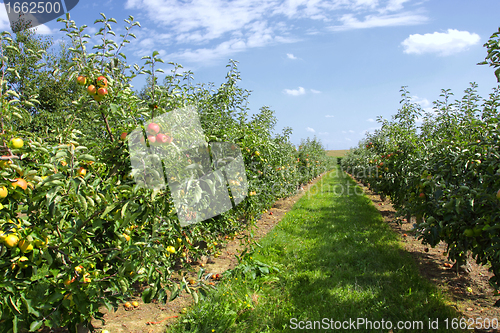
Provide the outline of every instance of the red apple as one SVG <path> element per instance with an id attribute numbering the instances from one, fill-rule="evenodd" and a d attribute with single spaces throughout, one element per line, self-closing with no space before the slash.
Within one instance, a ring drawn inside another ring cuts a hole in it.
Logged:
<path id="1" fill-rule="evenodd" d="M 167 135 L 167 141 L 165 142 L 169 143 L 172 143 L 173 139 L 173 137 Z"/>
<path id="2" fill-rule="evenodd" d="M 103 76 L 99 76 L 97 79 L 97 85 L 100 87 L 107 87 L 108 83 L 107 79 Z"/>
<path id="3" fill-rule="evenodd" d="M 97 91 L 97 94 L 101 96 L 105 96 L 108 92 L 106 88 L 101 87 L 101 89 L 100 87 Z"/>
<path id="4" fill-rule="evenodd" d="M 420 193 L 419 196 L 421 198 L 425 198 L 425 194 L 424 193 Z"/>
<path id="5" fill-rule="evenodd" d="M 78 84 L 81 85 L 85 85 L 86 83 L 86 77 L 82 76 L 78 76 L 77 81 Z"/>
<path id="6" fill-rule="evenodd" d="M 120 136 L 120 139 L 124 141 L 125 141 L 126 138 L 128 134 L 127 132 L 122 132 Z"/>
<path id="7" fill-rule="evenodd" d="M 158 124 L 154 123 L 150 123 L 147 128 L 148 135 L 149 134 L 154 135 L 158 134 L 160 130 L 160 126 Z"/>
<path id="8" fill-rule="evenodd" d="M 96 87 L 93 85 L 89 85 L 87 89 L 88 93 L 91 95 L 95 95 L 96 93 Z"/>
<path id="9" fill-rule="evenodd" d="M 160 133 L 156 136 L 156 141 L 159 143 L 166 143 L 168 140 L 168 136 L 164 135 L 166 134 Z"/>
<path id="10" fill-rule="evenodd" d="M 94 100 L 96 100 L 98 102 L 102 101 L 104 97 L 100 95 L 96 95 L 98 94 L 94 95 L 93 96 Z"/>
<path id="11" fill-rule="evenodd" d="M 156 136 L 152 135 L 149 135 L 147 138 L 151 145 L 154 145 L 156 142 Z"/>

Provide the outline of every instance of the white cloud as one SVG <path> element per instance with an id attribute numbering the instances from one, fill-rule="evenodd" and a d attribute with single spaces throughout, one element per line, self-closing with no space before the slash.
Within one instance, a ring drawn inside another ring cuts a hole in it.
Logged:
<path id="1" fill-rule="evenodd" d="M 317 94 L 321 93 L 322 92 L 314 89 L 310 89 L 312 93 Z"/>
<path id="2" fill-rule="evenodd" d="M 313 128 L 309 127 L 307 127 L 306 130 L 308 132 L 315 133 L 316 132 Z"/>
<path id="3" fill-rule="evenodd" d="M 161 30 L 150 30 L 145 33 L 136 33 L 139 41 L 141 36 L 154 42 L 154 48 L 175 50 L 167 57 L 175 62 L 191 61 L 206 64 L 208 60 L 227 58 L 233 54 L 253 48 L 276 44 L 297 42 L 312 33 L 320 33 L 328 27 L 339 12 L 343 15 L 340 19 L 341 25 L 332 27 L 333 31 L 387 26 L 417 24 L 426 22 L 427 18 L 421 14 L 404 11 L 403 5 L 407 0 L 242 0 L 126 0 L 124 9 L 136 11 Z M 302 25 L 294 24 L 289 19 L 314 21 L 315 27 L 304 30 Z M 136 48 L 136 53 L 150 53 L 151 41 L 147 41 L 147 50 Z M 292 60 L 301 59 L 288 52 L 287 57 Z M 364 17 L 357 17 L 362 12 Z"/>
<path id="4" fill-rule="evenodd" d="M 429 100 L 425 98 L 421 98 L 415 95 L 410 97 L 412 102 L 417 104 L 421 106 L 424 111 L 428 112 L 432 112 L 433 111 L 432 104 Z"/>
<path id="5" fill-rule="evenodd" d="M 324 117 L 328 118 L 332 118 L 335 116 L 333 115 L 327 115 Z"/>
<path id="6" fill-rule="evenodd" d="M 387 12 L 396 11 L 403 9 L 403 5 L 404 3 L 410 1 L 408 0 L 389 0 L 385 8 L 379 10 L 379 12 L 383 13 Z"/>
<path id="7" fill-rule="evenodd" d="M 421 24 L 427 22 L 428 18 L 420 14 L 408 12 L 402 12 L 404 13 L 385 15 L 369 15 L 365 16 L 363 21 L 358 20 L 353 14 L 344 14 L 340 19 L 342 25 L 332 26 L 329 28 L 334 31 L 338 31 L 370 28 L 392 26 L 401 26 Z"/>
<path id="8" fill-rule="evenodd" d="M 243 51 L 245 48 L 245 44 L 243 41 L 236 39 L 232 39 L 221 43 L 214 48 L 201 48 L 193 50 L 191 49 L 187 49 L 181 52 L 175 53 L 168 55 L 168 57 L 173 58 L 181 58 L 188 61 L 194 62 L 198 62 L 202 60 L 205 62 L 209 62 L 222 57 L 226 57 L 232 54 Z"/>
<path id="9" fill-rule="evenodd" d="M 405 39 L 401 44 L 404 48 L 404 53 L 411 54 L 436 53 L 441 56 L 451 55 L 466 50 L 468 47 L 479 43 L 480 39 L 479 35 L 465 31 L 459 31 L 455 29 L 448 29 L 446 33 L 439 32 L 429 33 L 422 35 L 418 34 L 414 34 Z"/>
<path id="10" fill-rule="evenodd" d="M 53 32 L 49 27 L 44 24 L 42 24 L 34 28 L 37 34 L 41 34 L 44 35 L 49 34 L 53 34 Z"/>
<path id="11" fill-rule="evenodd" d="M 1 11 L 0 9 L 0 29 L 3 31 L 9 31 L 11 30 L 10 26 L 10 22 L 7 13 L 7 11 L 2 9 Z M 1 5 L 2 5 L 3 8 L 3 2 Z"/>
<path id="12" fill-rule="evenodd" d="M 355 131 L 351 130 L 347 131 L 350 133 L 355 133 Z"/>
<path id="13" fill-rule="evenodd" d="M 302 95 L 306 93 L 305 89 L 302 87 L 297 88 L 299 89 L 284 89 L 284 92 L 289 95 L 296 96 Z"/>
<path id="14" fill-rule="evenodd" d="M 371 118 L 367 119 L 368 122 L 375 122 L 375 120 Z"/>

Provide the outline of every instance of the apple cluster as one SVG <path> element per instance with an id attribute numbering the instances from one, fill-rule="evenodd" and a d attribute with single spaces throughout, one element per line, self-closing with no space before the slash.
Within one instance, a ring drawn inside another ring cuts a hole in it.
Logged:
<path id="1" fill-rule="evenodd" d="M 147 133 L 147 138 L 150 144 L 150 145 L 154 145 L 167 144 L 172 143 L 173 139 L 167 132 L 167 134 L 163 133 L 160 132 L 160 127 L 158 124 L 154 123 L 150 123 L 147 127 L 146 131 Z M 145 144 L 145 140 L 142 136 L 140 140 L 142 144 Z"/>
<path id="2" fill-rule="evenodd" d="M 108 93 L 108 81 L 105 76 L 100 76 L 93 82 L 86 77 L 82 75 L 77 77 L 77 84 L 84 86 L 88 84 L 87 88 L 87 92 L 98 102 L 102 101 Z"/>

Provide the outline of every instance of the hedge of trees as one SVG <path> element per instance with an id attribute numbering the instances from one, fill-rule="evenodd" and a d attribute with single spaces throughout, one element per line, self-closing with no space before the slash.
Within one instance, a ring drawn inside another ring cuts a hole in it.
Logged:
<path id="1" fill-rule="evenodd" d="M 206 286 L 201 278 L 191 285 L 184 279 L 193 262 L 203 255 L 218 255 L 221 240 L 250 225 L 278 199 L 294 194 L 299 186 L 334 166 L 319 141 L 307 139 L 297 148 L 290 141 L 291 128 L 275 134 L 276 116 L 268 107 L 262 107 L 257 114 L 249 117 L 247 103 L 249 92 L 237 86 L 240 76 L 236 61 L 230 61 L 225 83 L 218 87 L 208 84 L 193 84 L 192 72 L 181 72 L 182 66 L 172 63 L 173 70 L 160 85 L 158 75 L 164 62 L 156 51 L 143 59 L 144 65 L 128 65 L 122 49 L 136 37 L 133 32 L 141 26 L 132 16 L 125 20 L 126 34 L 121 35 L 121 42 L 115 42 L 112 26 L 117 20 L 101 15 L 98 32 L 92 37 L 86 33 L 86 26 L 79 27 L 70 18 L 60 19 L 67 37 L 58 49 L 49 38 L 37 36 L 32 30 L 22 30 L 13 36 L 7 32 L 1 33 L 0 132 L 0 288 L 0 332 L 34 331 L 43 327 L 67 327 L 74 332 L 77 326 L 89 326 L 91 318 L 101 318 L 100 306 L 115 307 L 134 292 L 133 283 L 146 285 L 142 295 L 144 302 L 173 300 L 182 290 L 190 292 L 196 300 L 205 297 Z M 133 178 L 126 135 L 136 128 L 146 127 L 149 120 L 187 105 L 196 107 L 207 142 L 230 142 L 241 149 L 246 167 L 246 178 L 249 185 L 247 198 L 233 209 L 211 219 L 181 228 L 169 188 L 157 191 L 138 187 Z M 132 89 L 131 80 L 138 75 L 147 75 L 148 83 L 139 93 Z"/>
<path id="2" fill-rule="evenodd" d="M 415 227 L 422 242 L 434 246 L 443 240 L 448 245 L 448 258 L 456 261 L 457 268 L 465 263 L 466 254 L 470 252 L 480 265 L 488 265 L 494 274 L 490 281 L 496 288 L 500 287 L 500 134 L 499 120 L 500 86 L 495 87 L 487 99 L 478 96 L 476 83 L 471 83 L 460 100 L 452 100 L 453 94 L 450 90 L 443 90 L 439 100 L 435 101 L 432 112 L 424 112 L 420 106 L 413 102 L 406 87 L 402 88 L 401 107 L 391 120 L 378 118 L 381 128 L 363 139 L 356 148 L 352 149 L 342 161 L 343 168 L 381 194 L 390 198 L 400 216 L 406 216 L 408 223 L 412 215 L 416 217 Z M 498 82 L 500 82 L 500 28 L 484 46 L 489 50 L 485 61 L 478 64 L 488 64 L 494 68 Z"/>

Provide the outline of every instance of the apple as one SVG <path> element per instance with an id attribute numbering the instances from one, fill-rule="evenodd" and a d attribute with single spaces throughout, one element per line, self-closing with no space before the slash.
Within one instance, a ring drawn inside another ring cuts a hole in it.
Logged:
<path id="1" fill-rule="evenodd" d="M 165 142 L 169 143 L 172 143 L 173 139 L 173 137 L 167 135 L 167 141 Z"/>
<path id="2" fill-rule="evenodd" d="M 98 94 L 94 95 L 93 96 L 94 100 L 98 102 L 102 101 L 104 97 L 100 95 L 96 95 Z"/>
<path id="3" fill-rule="evenodd" d="M 499 199 L 500 201 L 500 190 L 498 190 L 496 195 L 497 199 Z"/>
<path id="4" fill-rule="evenodd" d="M 420 193 L 419 196 L 421 198 L 425 198 L 425 193 Z"/>
<path id="5" fill-rule="evenodd" d="M 21 256 L 18 261 L 18 263 L 19 267 L 23 269 L 28 267 L 28 263 L 29 259 L 25 256 Z"/>
<path id="6" fill-rule="evenodd" d="M 4 239 L 5 245 L 10 248 L 11 248 L 15 247 L 18 243 L 19 242 L 19 238 L 16 235 L 12 234 L 8 234 Z"/>
<path id="7" fill-rule="evenodd" d="M 18 149 L 22 148 L 24 143 L 22 139 L 20 138 L 12 138 L 11 141 L 12 147 L 16 149 Z"/>
<path id="8" fill-rule="evenodd" d="M 146 138 L 148 138 L 148 140 L 150 143 L 152 145 L 156 143 L 156 136 L 152 135 L 150 135 Z"/>
<path id="9" fill-rule="evenodd" d="M 105 96 L 108 92 L 108 90 L 106 88 L 102 87 L 97 90 L 97 94 L 100 96 Z"/>
<path id="10" fill-rule="evenodd" d="M 122 141 L 126 141 L 125 140 L 128 134 L 127 132 L 122 132 L 120 136 L 120 138 Z"/>
<path id="11" fill-rule="evenodd" d="M 25 190 L 27 189 L 27 183 L 24 179 L 20 178 L 16 178 L 15 180 L 16 181 L 12 183 L 13 187 L 16 188 L 18 186 Z"/>
<path id="12" fill-rule="evenodd" d="M 23 253 L 27 253 L 32 251 L 33 250 L 33 246 L 32 242 L 31 242 L 27 239 L 23 239 L 18 242 L 18 246 L 21 250 Z"/>
<path id="13" fill-rule="evenodd" d="M 99 76 L 97 79 L 97 85 L 100 87 L 107 87 L 108 83 L 108 80 L 103 76 Z"/>
<path id="14" fill-rule="evenodd" d="M 169 137 L 162 133 L 159 133 L 156 137 L 156 141 L 159 143 L 167 143 Z"/>
<path id="15" fill-rule="evenodd" d="M 154 123 L 151 123 L 147 126 L 147 130 L 148 134 L 154 135 L 158 134 L 160 130 L 160 126 L 158 124 Z"/>
<path id="16" fill-rule="evenodd" d="M 6 187 L 5 186 L 1 186 L 3 187 L 0 187 L 0 198 L 3 198 L 7 197 L 8 193 L 8 191 Z"/>
<path id="17" fill-rule="evenodd" d="M 77 83 L 80 85 L 85 85 L 86 83 L 86 77 L 82 76 L 78 76 L 77 79 Z"/>
<path id="18" fill-rule="evenodd" d="M 86 170 L 85 168 L 81 167 L 80 167 L 78 171 L 78 175 L 82 177 L 84 177 L 85 176 L 87 171 Z"/>
<path id="19" fill-rule="evenodd" d="M 97 90 L 96 91 L 96 87 L 93 85 L 89 85 L 87 89 L 87 92 L 91 95 L 95 95 Z"/>

